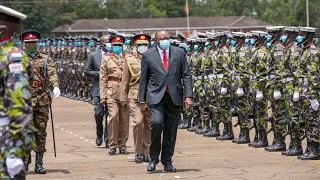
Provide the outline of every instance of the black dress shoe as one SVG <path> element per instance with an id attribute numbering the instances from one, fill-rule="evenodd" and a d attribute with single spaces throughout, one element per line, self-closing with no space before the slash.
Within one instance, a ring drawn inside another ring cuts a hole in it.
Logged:
<path id="1" fill-rule="evenodd" d="M 156 163 L 154 161 L 150 161 L 148 165 L 147 170 L 148 172 L 152 172 L 156 170 Z"/>
<path id="2" fill-rule="evenodd" d="M 111 148 L 109 151 L 110 156 L 111 155 L 115 155 L 116 153 L 116 148 Z"/>
<path id="3" fill-rule="evenodd" d="M 120 149 L 119 152 L 120 154 L 125 155 L 129 154 L 130 153 L 126 150 L 128 149 Z"/>
<path id="4" fill-rule="evenodd" d="M 171 164 L 169 165 L 164 166 L 164 172 L 177 172 L 176 168 L 172 165 Z"/>
<path id="5" fill-rule="evenodd" d="M 137 154 L 136 156 L 135 154 L 135 162 L 138 163 L 142 163 L 143 161 L 143 156 L 141 154 Z"/>
<path id="6" fill-rule="evenodd" d="M 150 162 L 151 160 L 150 156 L 144 156 L 143 161 L 144 162 Z"/>
<path id="7" fill-rule="evenodd" d="M 97 136 L 96 140 L 96 144 L 97 146 L 101 146 L 103 142 L 102 137 L 98 136 Z"/>

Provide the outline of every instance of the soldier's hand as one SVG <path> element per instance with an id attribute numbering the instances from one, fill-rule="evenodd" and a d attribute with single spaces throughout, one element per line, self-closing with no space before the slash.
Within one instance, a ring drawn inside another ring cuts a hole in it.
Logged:
<path id="1" fill-rule="evenodd" d="M 140 103 L 140 109 L 143 113 L 144 112 L 148 109 L 148 107 L 147 103 Z"/>
<path id="2" fill-rule="evenodd" d="M 186 98 L 185 102 L 185 106 L 187 110 L 191 109 L 191 108 L 193 104 L 192 98 Z"/>

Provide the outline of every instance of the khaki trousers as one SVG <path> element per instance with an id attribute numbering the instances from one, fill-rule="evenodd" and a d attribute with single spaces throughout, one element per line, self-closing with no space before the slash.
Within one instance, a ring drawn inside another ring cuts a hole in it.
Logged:
<path id="1" fill-rule="evenodd" d="M 129 119 L 130 113 L 129 109 L 128 104 L 124 105 L 121 104 L 119 100 L 113 99 L 107 99 L 107 103 L 108 109 L 109 114 L 107 119 L 108 123 L 108 132 L 109 146 L 110 148 L 114 148 L 125 149 L 127 148 L 126 145 L 128 139 L 129 133 Z"/>
<path id="2" fill-rule="evenodd" d="M 132 122 L 133 130 L 133 136 L 134 140 L 135 154 L 143 154 L 144 156 L 148 156 L 150 155 L 151 135 L 150 125 L 151 119 L 151 113 L 148 109 L 144 114 L 140 111 L 139 103 L 136 101 L 138 100 L 130 99 L 129 100 L 129 105 L 133 118 L 133 124 Z"/>

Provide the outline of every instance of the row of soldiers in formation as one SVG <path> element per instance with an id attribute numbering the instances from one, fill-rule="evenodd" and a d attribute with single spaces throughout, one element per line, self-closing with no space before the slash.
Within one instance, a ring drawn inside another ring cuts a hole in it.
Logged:
<path id="1" fill-rule="evenodd" d="M 319 36 L 314 28 L 280 27 L 268 27 L 267 32 L 259 31 L 253 31 L 249 33 L 234 32 L 230 34 L 226 32 L 210 33 L 198 33 L 198 37 L 194 39 L 186 39 L 180 35 L 171 38 L 171 45 L 178 46 L 186 51 L 193 78 L 195 107 L 190 111 L 184 111 L 184 118 L 179 128 L 184 129 L 208 137 L 215 137 L 219 140 L 232 140 L 232 142 L 241 144 L 248 143 L 250 147 L 259 148 L 264 147 L 266 151 L 282 151 L 285 156 L 299 156 L 299 159 L 320 159 L 319 100 L 319 68 L 320 64 L 319 55 Z M 70 98 L 90 101 L 90 79 L 84 75 L 84 70 L 87 53 L 100 48 L 99 39 L 94 37 L 90 39 L 85 37 L 77 38 L 57 38 L 47 39 L 42 42 L 46 46 L 41 48 L 43 51 L 50 52 L 56 61 L 61 82 L 65 84 L 62 91 Z M 126 39 L 124 46 L 124 52 L 136 55 L 136 49 L 130 41 L 132 35 L 124 35 Z M 232 120 L 232 116 L 238 116 L 238 122 L 233 127 L 240 125 L 240 133 L 238 138 L 234 138 Z M 268 145 L 267 133 L 274 131 L 274 137 L 271 145 Z M 307 136 L 306 152 L 304 155 L 301 141 Z M 250 144 L 250 131 L 255 128 L 254 140 Z M 287 150 L 285 139 L 290 134 L 290 143 Z M 222 121 L 224 128 L 220 136 L 219 125 Z M 111 53 L 111 44 L 107 43 L 106 48 Z M 268 109 L 272 109 L 272 115 L 268 117 Z M 269 121 L 272 127 L 267 130 Z M 151 39 L 150 46 L 155 44 Z M 59 51 L 62 55 L 57 55 Z"/>
<path id="2" fill-rule="evenodd" d="M 214 137 L 218 140 L 232 140 L 233 143 L 244 144 L 254 148 L 263 148 L 267 151 L 272 152 L 280 151 L 285 156 L 296 156 L 302 160 L 320 160 L 320 121 L 319 117 L 320 85 L 319 77 L 320 65 L 319 37 L 315 28 L 279 27 L 267 27 L 267 32 L 255 31 L 248 33 L 233 32 L 231 35 L 227 32 L 209 33 L 199 33 L 197 39 L 186 40 L 188 59 L 193 76 L 194 94 L 195 105 L 191 111 L 184 111 L 184 119 L 178 127 L 208 137 Z M 267 133 L 274 131 L 274 135 L 271 146 L 268 144 Z M 234 138 L 233 127 L 240 127 L 240 133 L 238 138 Z M 307 137 L 307 146 L 304 154 L 301 141 Z M 255 134 L 253 142 L 250 141 L 250 131 L 255 127 Z M 290 145 L 286 148 L 285 137 L 290 134 Z M 238 122 L 232 126 L 232 116 L 237 116 Z M 222 121 L 224 128 L 220 135 L 219 125 Z M 271 116 L 267 116 L 270 107 L 272 111 Z M 268 130 L 268 121 L 272 126 Z"/>

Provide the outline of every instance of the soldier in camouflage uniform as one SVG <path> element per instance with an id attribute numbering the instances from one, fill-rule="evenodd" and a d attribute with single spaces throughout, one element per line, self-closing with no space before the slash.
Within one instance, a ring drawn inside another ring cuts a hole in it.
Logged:
<path id="1" fill-rule="evenodd" d="M 287 151 L 282 152 L 282 155 L 289 156 L 295 156 L 302 155 L 303 153 L 301 138 L 303 135 L 303 130 L 298 124 L 300 113 L 301 115 L 300 108 L 300 103 L 298 100 L 297 95 L 299 95 L 298 88 L 299 87 L 297 83 L 295 83 L 299 81 L 295 73 L 298 68 L 298 64 L 297 64 L 300 53 L 302 50 L 302 48 L 298 47 L 295 40 L 299 33 L 299 28 L 293 27 L 284 27 L 285 34 L 281 37 L 281 41 L 287 44 L 286 47 L 286 54 L 284 60 L 285 71 L 283 72 L 284 90 L 286 105 L 287 112 L 288 114 L 289 124 L 287 124 L 287 132 L 282 136 L 290 135 L 290 142 L 289 147 Z M 292 123 L 296 121 L 298 123 Z"/>
<path id="2" fill-rule="evenodd" d="M 22 33 L 20 37 L 23 42 L 26 49 L 27 54 L 31 60 L 31 64 L 33 68 L 34 74 L 32 86 L 32 99 L 31 99 L 33 110 L 32 119 L 31 124 L 38 130 L 35 134 L 37 146 L 36 150 L 35 173 L 40 174 L 44 174 L 47 172 L 43 167 L 43 156 L 46 151 L 45 147 L 47 134 L 46 132 L 47 122 L 49 118 L 49 106 L 51 103 L 51 96 L 49 90 L 48 91 L 49 86 L 54 88 L 53 93 L 54 98 L 58 98 L 60 95 L 59 85 L 58 82 L 58 78 L 54 64 L 50 56 L 43 53 L 39 53 L 37 50 L 37 42 L 41 35 L 36 31 L 30 30 Z"/>
<path id="3" fill-rule="evenodd" d="M 249 102 L 249 81 L 250 77 L 249 70 L 249 62 L 251 57 L 249 47 L 245 43 L 246 34 L 237 32 L 232 33 L 233 37 L 230 42 L 232 46 L 236 48 L 235 51 L 234 67 L 235 93 L 235 109 L 238 115 L 238 119 L 240 127 L 240 132 L 239 137 L 232 140 L 233 143 L 241 144 L 250 143 L 250 130 L 249 107 L 250 109 Z"/>
<path id="4" fill-rule="evenodd" d="M 20 20 L 26 19 L 26 15 L 25 15 L 7 7 L 0 5 L 0 179 L 5 180 L 9 180 L 13 179 L 18 180 L 25 180 L 26 178 L 28 156 L 32 147 L 35 148 L 34 130 L 30 123 L 32 112 L 32 108 L 30 102 L 31 98 L 30 85 L 32 83 L 33 75 L 32 68 L 27 55 L 14 46 L 15 42 L 11 38 L 19 25 Z"/>
<path id="5" fill-rule="evenodd" d="M 253 103 L 253 107 L 256 108 L 253 115 L 255 119 L 256 132 L 259 134 L 256 134 L 257 137 L 254 142 L 249 144 L 249 147 L 259 148 L 268 146 L 267 133 L 267 125 L 266 121 L 267 113 L 267 97 L 266 99 L 267 94 L 266 85 L 267 67 L 267 63 L 270 59 L 270 55 L 268 50 L 264 44 L 265 40 L 266 33 L 261 31 L 252 31 L 251 45 L 256 48 L 254 53 L 250 61 L 250 68 L 252 95 L 250 96 L 254 98 Z"/>
<path id="6" fill-rule="evenodd" d="M 298 156 L 298 159 L 303 160 L 320 160 L 320 136 L 319 101 L 320 101 L 319 97 L 320 84 L 319 77 L 320 67 L 319 69 L 320 54 L 319 50 L 313 46 L 312 42 L 315 35 L 316 28 L 306 27 L 300 29 L 300 33 L 297 39 L 298 46 L 301 46 L 303 50 L 300 53 L 298 61 L 298 68 L 296 72 L 297 76 L 299 79 L 299 95 L 301 112 L 299 122 L 300 126 L 305 126 L 305 132 L 307 139 L 307 145 L 306 152 L 302 156 Z"/>
<path id="7" fill-rule="evenodd" d="M 216 73 L 217 79 L 217 83 L 216 90 L 219 104 L 218 109 L 219 112 L 221 117 L 221 121 L 223 122 L 224 126 L 223 134 L 222 135 L 217 137 L 216 139 L 219 140 L 232 140 L 234 137 L 232 125 L 232 116 L 231 111 L 232 105 L 231 107 L 232 97 L 231 83 L 230 70 L 231 72 L 230 66 L 230 62 L 229 51 L 226 47 L 227 32 L 222 32 L 215 34 L 216 38 L 215 42 L 215 46 L 217 47 L 217 55 L 215 61 L 215 66 L 214 68 Z"/>
<path id="8" fill-rule="evenodd" d="M 273 141 L 271 145 L 265 148 L 266 151 L 272 152 L 281 151 L 285 151 L 286 149 L 285 137 L 283 135 L 286 130 L 286 121 L 288 121 L 288 114 L 286 110 L 286 105 L 285 98 L 283 90 L 283 81 L 282 83 L 283 78 L 282 76 L 285 69 L 286 68 L 284 64 L 284 59 L 286 52 L 283 42 L 279 41 L 282 35 L 283 27 L 281 26 L 276 26 L 272 27 L 267 27 L 268 32 L 269 34 L 266 39 L 267 46 L 270 50 L 270 55 L 271 57 L 267 63 L 267 83 L 266 87 L 268 92 L 268 100 L 270 101 L 272 110 L 272 114 L 270 118 L 271 120 L 271 126 L 274 133 L 274 137 Z"/>

